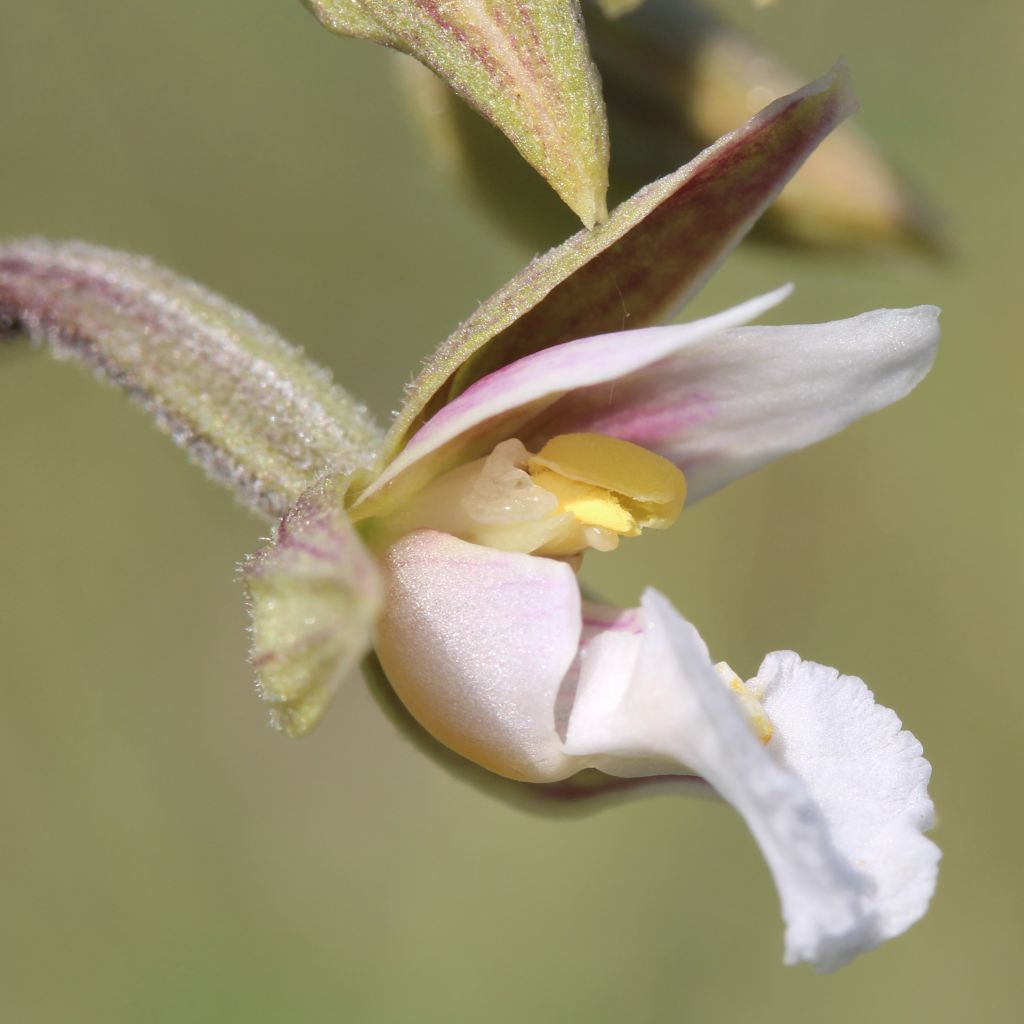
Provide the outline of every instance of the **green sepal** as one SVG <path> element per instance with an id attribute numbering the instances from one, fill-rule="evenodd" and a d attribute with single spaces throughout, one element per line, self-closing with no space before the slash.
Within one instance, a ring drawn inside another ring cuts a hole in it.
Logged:
<path id="1" fill-rule="evenodd" d="M 325 479 L 306 492 L 280 522 L 274 541 L 247 562 L 243 568 L 252 623 L 252 663 L 257 673 L 259 694 L 269 707 L 272 724 L 291 737 L 306 735 L 320 720 L 337 688 L 351 676 L 371 646 L 373 627 L 381 606 L 382 588 L 376 563 L 349 522 L 343 507 L 346 480 L 334 477 Z"/>
<path id="2" fill-rule="evenodd" d="M 527 0 L 515 3 L 494 0 L 302 0 L 307 8 L 328 28 L 337 33 L 367 39 L 412 55 L 442 78 L 481 115 L 500 128 L 522 154 L 588 227 L 605 220 L 608 177 L 608 132 L 599 78 L 591 61 L 578 0 Z"/>
<path id="3" fill-rule="evenodd" d="M 77 358 L 126 391 L 213 478 L 229 486 L 242 501 L 269 517 L 278 518 L 326 470 L 349 473 L 373 460 L 381 435 L 365 409 L 334 384 L 328 374 L 255 318 L 203 288 L 145 259 L 80 243 L 54 243 L 32 240 L 0 244 L 0 337 L 28 333 L 33 339 L 50 343 L 56 356 Z"/>
<path id="4" fill-rule="evenodd" d="M 583 231 L 536 260 L 481 305 L 433 355 L 407 391 L 405 403 L 390 430 L 383 450 L 386 458 L 396 454 L 413 428 L 476 380 L 524 356 L 570 340 L 656 324 L 671 315 L 696 292 L 827 133 L 856 107 L 844 67 L 838 66 L 832 73 L 799 91 L 772 103 L 737 131 L 722 138 L 685 166 L 643 189 L 615 210 L 608 221 L 593 231 Z"/>

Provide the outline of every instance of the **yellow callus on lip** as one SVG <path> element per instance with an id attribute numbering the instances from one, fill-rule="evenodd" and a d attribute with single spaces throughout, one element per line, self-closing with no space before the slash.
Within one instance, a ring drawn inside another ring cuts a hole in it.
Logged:
<path id="1" fill-rule="evenodd" d="M 608 530 L 623 536 L 635 536 L 643 528 L 666 528 L 677 519 L 685 502 L 686 484 L 683 473 L 665 458 L 630 442 L 589 432 L 558 435 L 546 443 L 540 451 L 529 459 L 528 468 L 534 482 L 555 494 L 564 510 L 571 513 L 585 525 Z"/>
<path id="2" fill-rule="evenodd" d="M 720 679 L 735 695 L 743 711 L 754 734 L 765 745 L 771 740 L 773 733 L 773 726 L 756 693 L 751 690 L 726 662 L 718 662 L 714 667 Z"/>

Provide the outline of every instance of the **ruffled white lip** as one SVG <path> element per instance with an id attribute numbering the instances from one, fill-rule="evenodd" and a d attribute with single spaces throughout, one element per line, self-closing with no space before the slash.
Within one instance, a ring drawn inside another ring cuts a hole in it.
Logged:
<path id="1" fill-rule="evenodd" d="M 832 938 L 833 949 L 816 950 L 816 944 L 825 942 L 799 918 L 791 923 L 792 934 L 787 940 L 787 960 L 814 959 L 825 969 L 839 966 L 857 952 L 903 932 L 924 914 L 935 888 L 940 850 L 922 834 L 934 825 L 934 807 L 927 790 L 932 770 L 916 737 L 904 729 L 896 713 L 877 703 L 862 679 L 838 674 L 835 669 L 803 661 L 794 652 L 776 652 L 765 657 L 753 684 L 777 733 L 767 749 L 777 762 L 801 780 L 825 819 L 835 850 L 873 883 L 861 899 L 862 924 L 850 934 Z"/>
<path id="2" fill-rule="evenodd" d="M 877 704 L 863 682 L 785 652 L 770 654 L 748 685 L 762 700 L 775 733 L 766 748 L 755 738 L 737 699 L 720 682 L 697 631 L 659 593 L 648 589 L 642 602 L 643 632 L 609 631 L 594 638 L 584 658 L 564 749 L 611 774 L 631 776 L 692 768 L 742 814 L 765 855 L 778 889 L 786 926 L 786 962 L 809 961 L 822 970 L 833 970 L 860 953 L 905 930 L 924 913 L 935 887 L 939 851 L 921 832 L 932 825 L 932 805 L 926 790 L 930 769 L 917 742 L 892 711 Z"/>

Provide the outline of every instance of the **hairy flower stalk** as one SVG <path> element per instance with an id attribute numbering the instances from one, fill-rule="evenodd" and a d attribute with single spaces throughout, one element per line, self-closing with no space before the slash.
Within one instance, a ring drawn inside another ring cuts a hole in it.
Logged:
<path id="1" fill-rule="evenodd" d="M 770 653 L 750 680 L 713 660 L 693 626 L 658 592 L 648 588 L 635 609 L 616 609 L 584 600 L 576 574 L 585 557 L 624 557 L 640 531 L 673 527 L 685 506 L 774 458 L 816 442 L 908 394 L 930 368 L 938 338 L 937 309 L 878 310 L 832 324 L 752 326 L 789 295 L 788 286 L 694 323 L 654 326 L 694 293 L 819 142 L 853 107 L 841 72 L 776 102 L 739 130 L 617 208 L 603 227 L 580 234 L 534 262 L 457 329 L 423 368 L 386 435 L 380 435 L 363 410 L 274 334 L 217 298 L 143 261 L 88 247 L 35 242 L 0 245 L 0 329 L 28 333 L 84 360 L 139 399 L 215 474 L 261 512 L 286 510 L 273 540 L 246 565 L 258 684 L 277 727 L 301 736 L 319 721 L 333 693 L 373 648 L 394 691 L 422 729 L 450 751 L 516 786 L 565 794 L 582 773 L 606 789 L 644 778 L 701 779 L 743 816 L 772 870 L 786 923 L 786 960 L 831 969 L 907 928 L 924 913 L 934 887 L 939 851 L 922 834 L 932 823 L 922 748 L 860 680 L 785 652 Z"/>

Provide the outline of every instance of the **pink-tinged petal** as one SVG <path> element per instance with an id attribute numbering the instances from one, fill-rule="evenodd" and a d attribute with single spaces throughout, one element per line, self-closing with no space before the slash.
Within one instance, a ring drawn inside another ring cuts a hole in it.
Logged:
<path id="1" fill-rule="evenodd" d="M 439 741 L 478 764 L 509 778 L 543 783 L 565 778 L 578 769 L 563 755 L 555 721 L 555 707 L 560 686 L 576 654 L 581 632 L 580 594 L 575 575 L 568 565 L 550 559 L 502 552 L 470 544 L 443 533 L 421 529 L 396 542 L 381 557 L 386 597 L 377 633 L 377 653 L 390 682 L 410 713 Z"/>
<path id="2" fill-rule="evenodd" d="M 580 388 L 562 398 L 532 427 L 538 438 L 573 431 L 587 431 L 615 436 L 658 452 L 680 466 L 687 476 L 688 500 L 694 501 L 772 459 L 800 449 L 840 431 L 856 419 L 887 406 L 908 394 L 930 369 L 939 339 L 938 310 L 930 305 L 904 310 L 878 310 L 836 322 L 803 326 L 741 327 L 686 340 L 673 354 L 612 383 Z M 521 439 L 529 445 L 535 441 L 528 432 Z"/>
<path id="3" fill-rule="evenodd" d="M 580 389 L 600 389 L 605 395 L 648 366 L 661 363 L 679 349 L 718 337 L 727 329 L 749 321 L 781 302 L 790 292 L 789 286 L 694 323 L 633 331 L 570 342 L 524 358 L 484 378 L 443 408 L 413 436 L 406 447 L 353 503 L 352 514 L 357 519 L 392 511 L 434 478 L 449 469 L 488 453 L 499 441 L 530 429 L 530 424 L 564 396 Z"/>
<path id="4" fill-rule="evenodd" d="M 838 66 L 832 73 L 765 108 L 740 129 L 723 137 L 681 169 L 647 186 L 616 208 L 607 222 L 591 232 L 582 232 L 533 262 L 485 302 L 439 348 L 407 391 L 404 406 L 389 430 L 384 452 L 388 457 L 400 451 L 411 431 L 473 382 L 525 356 L 576 339 L 620 331 L 624 327 L 642 328 L 664 321 L 699 289 L 824 136 L 856 108 L 844 69 Z"/>
<path id="5" fill-rule="evenodd" d="M 377 658 L 372 655 L 363 661 L 363 675 L 376 702 L 398 733 L 421 754 L 458 784 L 471 786 L 487 797 L 499 800 L 513 808 L 540 816 L 564 820 L 591 814 L 637 797 L 657 793 L 675 793 L 707 799 L 718 799 L 714 791 L 704 780 L 692 776 L 666 775 L 626 779 L 605 774 L 594 769 L 586 769 L 568 778 L 546 783 L 527 782 L 498 775 L 458 754 L 431 735 L 415 720 L 396 694 Z"/>
<path id="6" fill-rule="evenodd" d="M 870 876 L 875 886 L 864 900 L 866 911 L 872 915 L 875 942 L 902 933 L 925 913 L 935 888 L 940 850 L 921 834 L 934 825 L 934 807 L 927 790 L 932 770 L 917 739 L 903 728 L 895 712 L 874 702 L 874 696 L 860 678 L 839 675 L 834 669 L 802 660 L 793 651 L 769 654 L 748 686 L 759 696 L 776 732 L 767 749 L 784 768 L 801 778 L 829 824 L 835 845 L 853 865 Z M 794 937 L 789 954 L 792 959 L 808 958 L 808 953 Z"/>
<path id="7" fill-rule="evenodd" d="M 591 668 L 600 661 L 603 670 L 611 672 L 610 659 L 598 658 L 590 646 L 596 642 L 599 648 L 606 643 L 616 643 L 611 638 L 621 634 L 631 637 L 641 637 L 644 630 L 644 621 L 640 608 L 624 609 L 584 600 L 582 607 L 582 628 L 577 655 L 566 676 L 559 691 L 555 712 L 557 730 L 562 738 L 566 736 L 568 725 L 576 699 L 582 666 L 585 660 Z M 650 777 L 653 773 L 645 773 Z"/>
<path id="8" fill-rule="evenodd" d="M 259 692 L 269 708 L 273 725 L 293 737 L 308 733 L 322 717 L 336 689 L 352 674 L 370 647 L 373 625 L 380 608 L 382 588 L 376 564 L 349 523 L 342 508 L 343 480 L 324 480 L 306 492 L 281 521 L 275 540 L 243 567 L 252 621 L 252 662 L 258 674 Z"/>
<path id="9" fill-rule="evenodd" d="M 609 773 L 629 777 L 672 770 L 698 773 L 741 813 L 760 846 L 777 884 L 786 926 L 786 961 L 809 961 L 829 971 L 905 929 L 924 912 L 934 884 L 937 851 L 919 832 L 931 824 L 931 806 L 924 788 L 929 774 L 915 739 L 902 731 L 893 713 L 876 705 L 863 683 L 802 662 L 793 655 L 770 655 L 750 689 L 762 695 L 775 732 L 767 748 L 756 738 L 740 702 L 719 677 L 698 634 L 661 595 L 649 590 L 643 600 L 644 633 L 612 629 L 593 638 L 583 658 L 565 743 L 566 754 Z"/>

